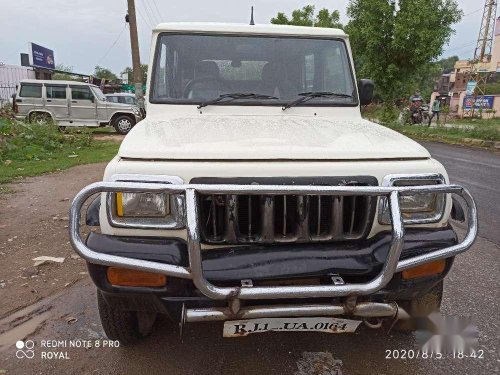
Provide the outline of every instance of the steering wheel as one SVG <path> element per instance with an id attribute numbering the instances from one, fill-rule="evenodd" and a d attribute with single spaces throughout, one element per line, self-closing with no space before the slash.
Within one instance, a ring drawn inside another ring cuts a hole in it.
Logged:
<path id="1" fill-rule="evenodd" d="M 220 91 L 225 91 L 223 90 L 228 89 L 228 87 L 222 79 L 214 77 L 201 77 L 203 78 L 199 78 L 191 80 L 186 86 L 183 93 L 184 98 L 188 98 L 189 94 L 194 86 L 201 83 L 212 83 L 216 84 Z"/>

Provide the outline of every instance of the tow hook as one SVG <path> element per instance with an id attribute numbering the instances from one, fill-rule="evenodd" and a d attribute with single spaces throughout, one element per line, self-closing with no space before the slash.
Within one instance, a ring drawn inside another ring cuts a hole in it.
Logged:
<path id="1" fill-rule="evenodd" d="M 381 318 L 367 318 L 363 320 L 363 321 L 366 326 L 373 329 L 377 329 L 381 327 L 383 323 L 383 319 Z M 374 321 L 373 323 L 371 322 Z"/>

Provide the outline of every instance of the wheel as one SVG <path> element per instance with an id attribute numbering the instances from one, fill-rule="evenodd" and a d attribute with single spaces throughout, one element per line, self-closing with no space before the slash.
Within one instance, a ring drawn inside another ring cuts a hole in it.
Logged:
<path id="1" fill-rule="evenodd" d="M 42 112 L 36 112 L 29 115 L 29 122 L 35 124 L 41 125 L 45 125 L 51 122 L 52 122 L 52 118 L 48 113 Z"/>
<path id="2" fill-rule="evenodd" d="M 118 340 L 121 344 L 125 346 L 134 344 L 150 334 L 153 326 L 156 320 L 157 313 L 151 313 L 120 310 L 107 303 L 101 291 L 97 290 L 97 298 L 99 314 L 104 331 L 109 339 L 114 340 Z"/>
<path id="3" fill-rule="evenodd" d="M 131 117 L 124 115 L 117 117 L 114 122 L 114 127 L 117 132 L 118 133 L 124 135 L 128 133 L 132 128 L 135 124 L 135 122 Z"/>
<path id="4" fill-rule="evenodd" d="M 439 312 L 441 306 L 443 294 L 443 281 L 441 281 L 433 287 L 428 293 L 418 298 L 407 301 L 398 301 L 398 305 L 405 309 L 411 318 L 424 318 L 433 312 Z M 406 320 L 400 320 L 394 325 L 394 330 L 401 332 L 412 332 L 417 329 L 414 319 L 408 319 Z"/>

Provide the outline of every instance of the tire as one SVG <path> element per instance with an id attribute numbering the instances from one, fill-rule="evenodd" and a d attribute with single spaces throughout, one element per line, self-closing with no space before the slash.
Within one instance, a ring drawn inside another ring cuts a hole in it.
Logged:
<path id="1" fill-rule="evenodd" d="M 124 135 L 128 133 L 132 128 L 135 124 L 135 120 L 134 120 L 129 116 L 125 115 L 121 115 L 121 116 L 116 117 L 113 123 L 113 125 L 117 133 Z"/>
<path id="2" fill-rule="evenodd" d="M 135 344 L 145 337 L 149 335 L 156 319 L 156 313 L 141 313 L 134 311 L 130 311 L 120 310 L 107 303 L 101 291 L 97 290 L 97 298 L 99 314 L 102 326 L 107 337 L 112 340 L 118 340 L 120 344 L 126 346 Z"/>
<path id="3" fill-rule="evenodd" d="M 443 282 L 442 280 L 437 284 L 426 294 L 418 298 L 412 300 L 398 301 L 398 305 L 405 309 L 408 314 L 410 315 L 411 319 L 397 321 L 393 329 L 400 332 L 412 332 L 416 330 L 415 318 L 424 318 L 433 312 L 439 312 L 441 306 L 443 294 Z"/>

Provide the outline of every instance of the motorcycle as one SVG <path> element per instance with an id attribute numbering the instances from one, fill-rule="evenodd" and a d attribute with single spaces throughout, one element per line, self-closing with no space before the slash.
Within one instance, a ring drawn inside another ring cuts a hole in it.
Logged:
<path id="1" fill-rule="evenodd" d="M 426 104 L 419 101 L 410 104 L 408 108 L 406 108 L 402 114 L 402 118 L 404 119 L 404 123 L 410 124 L 411 125 L 424 124 L 428 123 L 429 117 L 429 106 Z"/>

